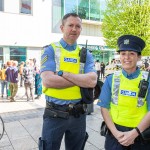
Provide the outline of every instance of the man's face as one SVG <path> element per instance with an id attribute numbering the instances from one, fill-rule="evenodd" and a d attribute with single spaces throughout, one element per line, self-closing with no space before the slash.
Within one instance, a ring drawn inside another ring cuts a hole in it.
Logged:
<path id="1" fill-rule="evenodd" d="M 63 25 L 60 26 L 62 27 L 60 27 L 63 34 L 63 38 L 67 43 L 71 45 L 71 44 L 75 43 L 78 38 L 80 34 L 82 29 L 81 24 L 82 26 L 81 19 L 79 17 L 75 17 L 71 16 L 69 17 L 65 20 Z"/>
<path id="2" fill-rule="evenodd" d="M 137 60 L 138 62 L 141 58 L 141 56 L 139 56 L 137 52 L 131 51 L 120 51 L 120 59 L 122 66 L 123 69 L 129 73 L 133 73 L 136 69 Z"/>

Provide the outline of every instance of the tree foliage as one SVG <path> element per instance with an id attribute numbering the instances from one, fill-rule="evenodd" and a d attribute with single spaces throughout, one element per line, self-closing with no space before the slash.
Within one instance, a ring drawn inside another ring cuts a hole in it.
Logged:
<path id="1" fill-rule="evenodd" d="M 117 40 L 121 35 L 128 34 L 132 34 L 141 37 L 146 43 L 146 47 L 143 51 L 141 55 L 146 56 L 150 55 L 150 0 L 106 0 L 107 8 L 105 12 L 104 13 L 104 18 L 102 26 L 102 30 L 103 34 L 106 39 L 106 42 L 107 46 L 114 48 L 117 48 Z"/>

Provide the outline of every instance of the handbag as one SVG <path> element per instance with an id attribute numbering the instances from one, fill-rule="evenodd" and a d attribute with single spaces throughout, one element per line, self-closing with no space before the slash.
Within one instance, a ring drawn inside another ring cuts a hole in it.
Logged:
<path id="1" fill-rule="evenodd" d="M 141 133 L 141 136 L 144 141 L 150 141 L 150 127 L 148 128 Z"/>

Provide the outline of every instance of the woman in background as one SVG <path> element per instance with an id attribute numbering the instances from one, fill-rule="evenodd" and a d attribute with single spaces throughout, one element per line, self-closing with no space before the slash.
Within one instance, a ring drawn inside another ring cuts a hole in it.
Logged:
<path id="1" fill-rule="evenodd" d="M 4 97 L 4 90 L 6 91 L 6 94 L 8 98 L 7 91 L 8 90 L 8 82 L 6 81 L 6 75 L 5 72 L 6 72 L 7 65 L 6 64 L 3 64 L 2 69 L 0 70 L 0 80 L 1 80 L 1 96 L 3 98 Z M 6 89 L 6 90 L 5 89 Z"/>
<path id="2" fill-rule="evenodd" d="M 34 98 L 36 99 L 40 99 L 42 92 L 42 80 L 40 76 L 40 70 L 38 66 L 36 66 L 35 70 L 36 68 L 35 82 L 35 95 L 36 95 L 38 96 Z"/>

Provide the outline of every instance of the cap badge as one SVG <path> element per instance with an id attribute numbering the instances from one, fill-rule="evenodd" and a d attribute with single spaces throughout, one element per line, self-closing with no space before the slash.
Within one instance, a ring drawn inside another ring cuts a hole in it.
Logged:
<path id="1" fill-rule="evenodd" d="M 129 39 L 125 39 L 127 40 L 124 40 L 124 44 L 127 45 L 129 44 Z"/>

